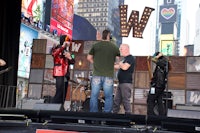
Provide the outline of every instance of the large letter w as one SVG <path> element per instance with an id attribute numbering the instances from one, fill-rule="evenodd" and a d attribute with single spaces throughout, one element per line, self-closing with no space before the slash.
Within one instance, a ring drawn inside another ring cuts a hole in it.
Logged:
<path id="1" fill-rule="evenodd" d="M 152 12 L 153 10 L 154 12 L 154 8 L 147 7 L 146 6 L 144 10 L 141 18 L 139 22 L 139 11 L 132 10 L 131 14 L 127 23 L 127 13 L 128 5 L 121 5 L 120 7 L 119 5 L 120 11 L 120 20 L 121 36 L 124 37 L 128 37 L 129 34 L 132 27 L 133 27 L 133 37 L 140 38 L 142 38 L 142 35 L 144 30 L 146 26 L 150 16 Z"/>

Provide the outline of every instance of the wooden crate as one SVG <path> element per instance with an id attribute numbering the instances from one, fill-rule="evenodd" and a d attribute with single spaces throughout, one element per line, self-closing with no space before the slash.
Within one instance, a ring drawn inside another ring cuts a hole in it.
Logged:
<path id="1" fill-rule="evenodd" d="M 186 81 L 186 74 L 182 73 L 169 73 L 168 78 L 168 89 L 185 89 L 186 87 L 185 83 Z"/>

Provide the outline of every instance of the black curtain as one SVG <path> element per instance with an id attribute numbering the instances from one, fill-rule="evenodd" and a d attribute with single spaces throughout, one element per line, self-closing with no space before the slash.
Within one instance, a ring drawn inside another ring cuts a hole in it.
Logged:
<path id="1" fill-rule="evenodd" d="M 3 70 L 7 68 L 8 67 L 13 67 L 9 71 L 4 73 L 0 75 L 0 85 L 12 86 L 16 86 L 17 84 L 17 75 L 18 63 L 19 39 L 20 33 L 21 13 L 21 0 L 16 0 L 12 1 L 5 1 L 1 3 L 0 14 L 0 58 L 5 60 L 7 64 L 5 65 L 7 66 L 0 67 L 0 70 Z"/>

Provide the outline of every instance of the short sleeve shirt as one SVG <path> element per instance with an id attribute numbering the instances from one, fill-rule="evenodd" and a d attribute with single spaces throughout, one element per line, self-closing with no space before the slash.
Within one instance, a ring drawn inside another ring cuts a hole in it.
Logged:
<path id="1" fill-rule="evenodd" d="M 114 75 L 114 64 L 116 56 L 120 56 L 119 48 L 114 44 L 109 41 L 101 41 L 93 45 L 89 52 L 89 55 L 93 55 L 94 62 L 93 65 L 93 75 L 98 76 L 113 77 Z"/>
<path id="2" fill-rule="evenodd" d="M 126 70 L 119 69 L 118 73 L 118 77 L 119 83 L 132 83 L 132 79 L 133 81 L 132 76 L 134 75 L 132 75 L 134 71 L 135 63 L 135 57 L 131 55 L 127 55 L 129 56 L 124 57 L 123 63 L 127 63 L 130 64 L 130 67 Z"/>

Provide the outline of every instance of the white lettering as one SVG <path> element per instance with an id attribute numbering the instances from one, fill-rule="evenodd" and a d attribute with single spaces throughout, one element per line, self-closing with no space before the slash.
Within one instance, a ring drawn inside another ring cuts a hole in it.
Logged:
<path id="1" fill-rule="evenodd" d="M 190 102 L 192 102 L 196 104 L 200 101 L 200 95 L 199 94 L 195 94 L 195 92 L 191 92 L 190 97 Z"/>
<path id="2" fill-rule="evenodd" d="M 75 44 L 75 42 L 72 43 L 72 47 L 71 51 L 74 52 L 78 52 L 82 44 L 80 42 L 79 44 Z"/>
<path id="3" fill-rule="evenodd" d="M 59 24 L 57 24 L 57 28 L 63 30 L 61 31 L 66 31 L 64 32 L 69 33 L 68 29 L 64 27 Z"/>

